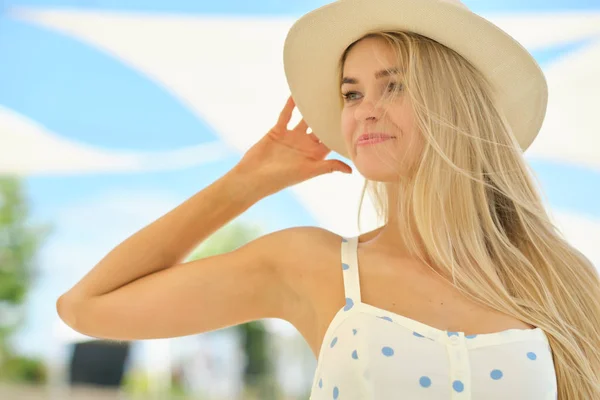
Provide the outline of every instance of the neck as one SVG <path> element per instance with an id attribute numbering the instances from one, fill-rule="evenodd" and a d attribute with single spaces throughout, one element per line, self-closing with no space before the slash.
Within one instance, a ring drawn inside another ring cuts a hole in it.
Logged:
<path id="1" fill-rule="evenodd" d="M 396 183 L 386 183 L 388 217 L 384 226 L 380 228 L 375 238 L 382 247 L 394 252 L 399 251 L 403 254 L 410 255 L 411 243 L 416 243 L 417 249 L 424 253 L 424 246 L 421 237 L 417 231 L 414 216 L 409 210 L 409 207 L 401 207 L 401 202 L 407 200 L 401 196 L 408 190 L 403 185 Z"/>

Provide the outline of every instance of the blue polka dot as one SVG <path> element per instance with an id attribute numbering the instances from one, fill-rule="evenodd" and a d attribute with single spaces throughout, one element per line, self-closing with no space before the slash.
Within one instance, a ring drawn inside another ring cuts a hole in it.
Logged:
<path id="1" fill-rule="evenodd" d="M 464 390 L 464 384 L 459 380 L 455 380 L 452 385 L 452 386 L 455 391 L 460 393 L 461 392 Z"/>
<path id="2" fill-rule="evenodd" d="M 390 347 L 386 347 L 388 346 L 382 348 L 382 350 L 383 355 L 389 357 L 394 355 L 394 350 Z"/>
<path id="3" fill-rule="evenodd" d="M 413 335 L 417 337 L 423 338 L 424 336 L 416 332 L 413 332 Z"/>
<path id="4" fill-rule="evenodd" d="M 501 379 L 503 376 L 503 375 L 502 371 L 501 371 L 497 369 L 491 371 L 490 375 L 492 379 L 497 380 Z"/>
<path id="5" fill-rule="evenodd" d="M 335 388 L 334 386 L 333 393 L 333 399 L 337 399 L 339 395 L 339 390 L 337 386 Z"/>
<path id="6" fill-rule="evenodd" d="M 342 268 L 343 270 L 347 270 L 349 269 L 349 265 L 345 263 L 342 263 Z"/>
<path id="7" fill-rule="evenodd" d="M 333 348 L 337 342 L 338 340 L 338 339 L 336 336 L 332 341 L 330 345 L 331 348 Z"/>
<path id="8" fill-rule="evenodd" d="M 342 238 L 342 242 L 347 242 L 349 241 L 345 238 Z"/>
<path id="9" fill-rule="evenodd" d="M 431 383 L 431 379 L 429 377 L 425 376 L 424 376 L 420 378 L 419 382 L 422 387 L 426 388 L 430 387 Z"/>
<path id="10" fill-rule="evenodd" d="M 384 317 L 380 317 L 378 318 L 386 320 L 392 322 L 393 322 L 391 318 L 387 316 L 382 316 Z"/>
<path id="11" fill-rule="evenodd" d="M 344 307 L 344 311 L 349 311 L 354 305 L 354 303 L 352 299 L 350 298 L 346 298 L 346 305 Z"/>
<path id="12" fill-rule="evenodd" d="M 323 383 L 321 378 L 319 381 L 319 388 L 322 388 L 323 387 Z"/>
<path id="13" fill-rule="evenodd" d="M 447 332 L 447 336 L 449 337 L 454 336 L 459 336 L 459 333 L 457 332 L 449 332 L 451 331 Z"/>
<path id="14" fill-rule="evenodd" d="M 527 356 L 530 360 L 535 360 L 537 359 L 537 355 L 533 352 L 529 352 L 528 351 Z"/>
<path id="15" fill-rule="evenodd" d="M 473 339 L 473 338 L 477 337 L 477 334 L 472 334 L 474 335 L 465 335 L 465 338 L 469 339 Z"/>
<path id="16" fill-rule="evenodd" d="M 356 335 L 357 334 L 357 330 L 355 329 L 351 330 L 353 331 L 353 335 Z"/>
<path id="17" fill-rule="evenodd" d="M 356 360 L 357 358 L 358 360 L 357 350 L 354 350 L 352 353 L 352 358 Z"/>

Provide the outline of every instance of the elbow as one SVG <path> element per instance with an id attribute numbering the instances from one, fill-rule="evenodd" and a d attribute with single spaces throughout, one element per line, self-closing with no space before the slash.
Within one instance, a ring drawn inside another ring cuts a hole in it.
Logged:
<path id="1" fill-rule="evenodd" d="M 77 326 L 77 310 L 79 307 L 80 302 L 73 299 L 68 298 L 66 294 L 61 295 L 56 302 L 56 307 L 57 313 L 62 321 L 74 330 L 78 331 Z"/>

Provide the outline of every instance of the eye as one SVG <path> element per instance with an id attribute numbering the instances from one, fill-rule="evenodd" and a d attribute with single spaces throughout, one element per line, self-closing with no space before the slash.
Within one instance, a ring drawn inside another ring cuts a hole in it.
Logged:
<path id="1" fill-rule="evenodd" d="M 361 94 L 355 91 L 351 91 L 343 93 L 342 92 L 342 96 L 346 102 L 354 100 L 356 100 L 358 95 L 359 97 L 360 95 Z"/>
<path id="2" fill-rule="evenodd" d="M 403 87 L 402 83 L 396 82 L 389 82 L 387 86 L 387 90 L 390 92 L 394 92 L 399 91 L 403 89 Z"/>

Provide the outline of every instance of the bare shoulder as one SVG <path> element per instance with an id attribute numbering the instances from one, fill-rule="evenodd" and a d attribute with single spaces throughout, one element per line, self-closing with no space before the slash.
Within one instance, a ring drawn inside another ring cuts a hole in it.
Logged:
<path id="1" fill-rule="evenodd" d="M 285 229 L 269 234 L 264 237 L 272 250 L 268 262 L 276 273 L 282 284 L 288 286 L 292 296 L 297 296 L 297 302 L 311 300 L 306 297 L 312 295 L 314 290 L 318 289 L 324 278 L 323 274 L 328 274 L 340 260 L 340 249 L 342 237 L 328 230 L 319 227 L 305 226 Z"/>
<path id="2" fill-rule="evenodd" d="M 324 331 L 335 313 L 344 304 L 343 287 L 343 279 L 341 271 L 341 236 L 323 228 L 306 226 L 291 228 L 275 232 L 269 241 L 273 247 L 273 254 L 269 258 L 271 262 L 279 264 L 272 266 L 284 294 L 283 302 L 285 306 L 281 313 L 283 319 L 291 323 L 302 335 L 316 356 L 320 347 Z"/>
<path id="3" fill-rule="evenodd" d="M 276 263 L 280 265 L 272 265 L 283 278 L 292 279 L 296 284 L 301 283 L 297 280 L 305 276 L 312 277 L 309 273 L 324 272 L 323 268 L 330 269 L 331 263 L 331 257 L 340 257 L 341 236 L 323 228 L 307 226 L 284 229 L 264 236 L 272 248 L 273 256 L 269 258 L 271 263 Z"/>
<path id="4" fill-rule="evenodd" d="M 313 255 L 320 251 L 324 251 L 331 250 L 331 245 L 340 245 L 342 237 L 326 229 L 312 226 L 295 227 L 288 228 L 264 235 L 262 238 L 269 241 L 273 245 L 277 245 L 282 247 L 273 248 L 273 252 L 281 253 L 289 255 L 290 261 L 295 261 L 299 258 Z"/>

